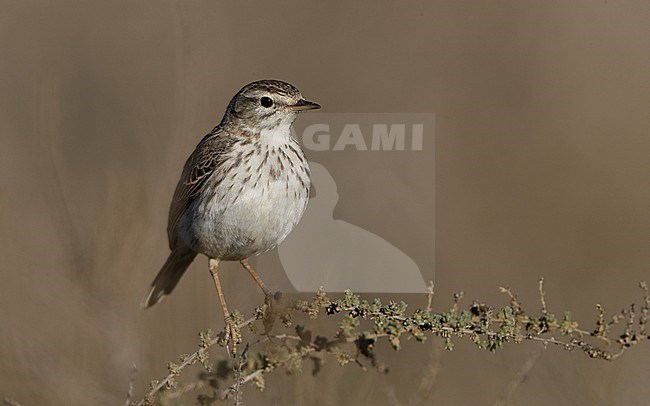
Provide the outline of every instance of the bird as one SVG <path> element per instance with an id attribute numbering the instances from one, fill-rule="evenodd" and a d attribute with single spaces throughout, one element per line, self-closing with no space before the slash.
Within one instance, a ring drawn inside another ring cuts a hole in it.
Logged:
<path id="1" fill-rule="evenodd" d="M 198 144 L 186 161 L 170 205 L 167 229 L 170 254 L 155 278 L 147 295 L 142 303 L 142 308 L 150 308 L 170 294 L 197 255 L 202 254 L 208 257 L 208 267 L 222 307 L 226 324 L 226 340 L 236 335 L 236 327 L 227 306 L 218 274 L 219 264 L 224 261 L 239 261 L 260 287 L 268 299 L 272 295 L 247 259 L 273 249 L 284 240 L 301 219 L 309 200 L 310 188 L 310 169 L 302 148 L 291 132 L 291 126 L 301 111 L 320 109 L 320 104 L 305 99 L 295 86 L 281 80 L 259 80 L 242 87 L 230 101 L 221 121 Z"/>

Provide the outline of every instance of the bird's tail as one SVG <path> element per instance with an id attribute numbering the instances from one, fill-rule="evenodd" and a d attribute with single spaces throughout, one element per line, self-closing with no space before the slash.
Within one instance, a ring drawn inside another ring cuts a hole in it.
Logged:
<path id="1" fill-rule="evenodd" d="M 184 247 L 182 248 L 176 248 L 172 251 L 161 269 L 152 283 L 151 288 L 148 294 L 142 302 L 140 306 L 144 309 L 151 307 L 161 301 L 166 295 L 170 294 L 179 281 L 182 276 L 198 253 Z"/>

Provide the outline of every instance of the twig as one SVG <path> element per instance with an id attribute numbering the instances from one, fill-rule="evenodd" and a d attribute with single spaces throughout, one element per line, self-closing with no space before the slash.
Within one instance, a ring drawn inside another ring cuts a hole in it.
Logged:
<path id="1" fill-rule="evenodd" d="M 440 370 L 443 345 L 442 341 L 436 340 L 430 344 L 429 354 L 429 358 L 425 368 L 424 369 L 420 383 L 410 404 L 413 405 L 419 405 L 426 404 L 432 392 Z"/>
<path id="2" fill-rule="evenodd" d="M 187 357 L 185 359 L 181 364 L 176 367 L 175 371 L 171 372 L 161 381 L 152 387 L 152 388 L 135 406 L 142 406 L 149 403 L 153 396 L 166 386 L 186 367 L 193 364 L 198 360 L 200 355 L 208 348 L 213 346 L 221 340 L 218 336 L 209 340 L 204 347 L 196 351 Z M 251 324 L 259 318 L 257 315 L 252 317 L 237 325 L 237 328 L 240 329 Z"/>
<path id="3" fill-rule="evenodd" d="M 539 280 L 539 290 L 540 298 L 542 306 L 542 310 L 541 311 L 543 315 L 548 315 L 547 305 L 546 302 L 545 298 L 546 294 L 543 287 L 544 279 L 542 276 Z"/>
<path id="4" fill-rule="evenodd" d="M 245 362 L 247 353 L 249 348 L 248 343 L 240 355 L 238 366 L 236 372 L 236 382 L 234 390 L 235 396 L 235 406 L 240 406 L 242 403 L 242 399 L 241 394 L 242 396 L 240 385 L 241 387 L 241 376 L 243 364 Z"/>
<path id="5" fill-rule="evenodd" d="M 239 385 L 243 385 L 248 383 L 252 381 L 260 376 L 264 373 L 264 369 L 259 369 L 247 375 L 238 381 Z M 228 398 L 232 393 L 236 391 L 237 384 L 233 384 L 228 388 L 223 390 L 217 394 L 216 399 L 220 400 L 224 400 Z"/>
<path id="6" fill-rule="evenodd" d="M 136 366 L 134 362 L 132 365 L 131 371 L 131 375 L 129 381 L 129 385 L 126 398 L 124 405 L 124 406 L 128 406 L 131 404 L 131 400 L 132 398 L 135 385 L 135 381 L 137 377 L 137 373 L 138 371 Z"/>
<path id="7" fill-rule="evenodd" d="M 434 296 L 434 284 L 432 280 L 431 280 L 427 288 L 427 305 L 426 309 L 429 313 L 433 311 L 432 305 L 432 301 Z"/>
<path id="8" fill-rule="evenodd" d="M 394 385 L 384 385 L 383 384 L 382 389 L 383 392 L 386 397 L 387 401 L 390 406 L 401 406 L 401 403 L 397 397 L 395 392 L 395 388 Z"/>
<path id="9" fill-rule="evenodd" d="M 494 406 L 504 406 L 511 403 L 512 398 L 514 394 L 517 389 L 526 378 L 535 365 L 537 361 L 541 355 L 543 350 L 541 348 L 537 348 L 533 354 L 526 360 L 520 369 L 509 383 L 503 395 L 500 399 L 495 402 Z"/>
<path id="10" fill-rule="evenodd" d="M 234 371 L 234 382 L 226 388 L 208 398 L 209 402 L 226 399 L 234 395 L 236 404 L 241 404 L 242 387 L 253 380 L 260 388 L 264 387 L 264 376 L 282 366 L 290 372 L 300 371 L 303 360 L 322 359 L 322 354 L 328 354 L 337 358 L 340 365 L 352 363 L 366 369 L 362 360 L 369 360 L 373 367 L 383 371 L 383 364 L 378 362 L 374 353 L 374 344 L 380 340 L 388 340 L 395 350 L 400 350 L 400 337 L 414 338 L 418 341 L 425 341 L 427 334 L 443 338 L 445 349 L 452 350 L 452 337 L 468 337 L 481 349 L 496 350 L 508 342 L 537 341 L 545 346 L 556 345 L 568 350 L 579 349 L 590 357 L 605 360 L 616 359 L 632 346 L 648 338 L 645 327 L 650 309 L 650 294 L 646 285 L 642 283 L 645 301 L 639 311 L 633 305 L 613 317 L 611 322 L 605 323 L 604 312 L 600 307 L 596 330 L 592 332 L 581 329 L 568 312 L 561 319 L 548 312 L 543 283 L 540 278 L 539 289 L 542 307 L 538 316 L 526 314 L 516 296 L 507 288 L 500 288 L 510 296 L 510 305 L 498 310 L 475 301 L 467 310 L 459 310 L 463 292 L 455 294 L 452 308 L 449 312 L 435 313 L 431 311 L 433 288 L 431 283 L 426 310 L 419 310 L 406 314 L 407 305 L 403 302 L 382 304 L 379 299 L 369 302 L 347 290 L 343 298 L 332 301 L 320 290 L 312 302 L 296 300 L 293 304 L 275 309 L 264 307 L 256 309 L 255 316 L 238 324 L 239 329 L 262 319 L 265 327 L 264 337 L 248 344 L 237 365 L 231 360 L 224 360 L 226 366 Z M 332 339 L 315 334 L 300 325 L 295 328 L 296 334 L 269 334 L 274 320 L 280 320 L 287 326 L 291 324 L 294 312 L 316 318 L 322 308 L 330 315 L 339 314 L 342 318 Z M 174 387 L 176 378 L 185 367 L 199 361 L 210 371 L 211 365 L 207 363 L 208 349 L 222 341 L 204 334 L 199 350 L 183 358 L 181 365 L 169 364 L 169 375 L 160 382 L 152 382 L 152 388 L 137 405 L 152 404 L 155 395 L 165 387 Z M 501 402 L 507 402 L 532 368 L 539 354 L 526 362 L 507 387 Z M 201 388 L 207 382 L 216 388 L 215 380 L 228 378 L 218 373 L 204 376 L 201 382 L 185 385 L 167 394 L 168 397 L 178 397 L 189 390 Z M 418 393 L 425 400 L 431 392 L 439 366 L 433 366 L 422 379 Z M 619 350 L 614 354 L 587 341 L 592 337 L 608 344 L 619 344 Z M 625 324 L 624 332 L 615 340 L 608 338 L 609 329 L 624 320 Z M 253 356 L 249 354 L 252 347 L 264 343 L 269 343 L 264 351 L 259 351 Z M 369 330 L 360 330 L 361 322 L 371 325 Z M 564 338 L 556 338 L 555 334 L 561 334 Z M 350 344 L 353 350 L 347 353 Z"/>

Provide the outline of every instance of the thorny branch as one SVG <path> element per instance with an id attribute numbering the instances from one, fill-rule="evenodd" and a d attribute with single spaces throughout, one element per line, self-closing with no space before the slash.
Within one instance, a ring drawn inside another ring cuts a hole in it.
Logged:
<path id="1" fill-rule="evenodd" d="M 461 310 L 462 292 L 455 294 L 452 308 L 446 312 L 436 313 L 432 312 L 433 285 L 430 285 L 426 308 L 407 313 L 407 304 L 403 302 L 390 302 L 384 305 L 378 298 L 370 302 L 348 291 L 340 299 L 332 300 L 321 289 L 310 302 L 304 300 L 269 302 L 255 309 L 253 317 L 245 319 L 237 312 L 232 312 L 238 331 L 246 328 L 258 338 L 245 345 L 245 349 L 234 358 L 219 359 L 215 364 L 210 362 L 208 350 L 216 344 L 224 346 L 225 331 L 216 336 L 210 330 L 200 334 L 199 349 L 192 354 L 181 356 L 181 364 L 169 363 L 167 376 L 160 381 L 152 381 L 149 392 L 139 401 L 130 403 L 137 406 L 151 405 L 177 398 L 190 391 L 209 390 L 210 395 L 198 395 L 199 404 L 206 405 L 231 398 L 240 403 L 242 387 L 252 382 L 262 391 L 265 385 L 264 376 L 281 367 L 288 372 L 300 372 L 305 361 L 313 362 L 312 374 L 318 373 L 326 355 L 335 357 L 340 365 L 352 363 L 366 369 L 364 361 L 380 371 L 387 370 L 377 359 L 373 346 L 380 340 L 387 340 L 395 350 L 400 350 L 402 338 L 425 341 L 428 335 L 443 338 L 446 350 L 453 350 L 453 337 L 467 337 L 481 349 L 495 351 L 508 342 L 539 341 L 545 346 L 556 345 L 568 350 L 579 349 L 593 359 L 614 360 L 629 348 L 648 338 L 647 323 L 650 312 L 650 292 L 646 282 L 639 283 L 645 297 L 639 311 L 634 304 L 606 320 L 604 308 L 597 304 L 596 328 L 591 331 L 579 328 L 568 311 L 558 318 L 548 310 L 542 278 L 539 280 L 539 291 L 542 307 L 538 315 L 527 314 L 522 304 L 509 288 L 502 287 L 501 292 L 509 296 L 510 304 L 499 309 L 474 301 L 466 310 Z M 328 315 L 341 317 L 338 329 L 330 338 L 316 334 L 302 325 L 295 325 L 294 334 L 271 334 L 274 324 L 279 319 L 286 328 L 292 325 L 294 317 L 305 315 L 315 320 L 323 310 Z M 179 384 L 175 381 L 187 366 L 198 362 L 204 367 L 197 380 Z M 622 331 L 616 338 L 613 331 L 619 324 Z M 264 332 L 257 332 L 258 321 L 262 324 Z M 368 328 L 362 329 L 362 323 Z"/>

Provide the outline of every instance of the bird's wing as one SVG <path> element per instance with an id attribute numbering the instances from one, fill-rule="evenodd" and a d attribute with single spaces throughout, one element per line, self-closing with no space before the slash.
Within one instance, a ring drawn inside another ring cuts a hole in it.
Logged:
<path id="1" fill-rule="evenodd" d="M 175 190 L 169 212 L 167 232 L 169 241 L 170 249 L 174 249 L 177 244 L 179 223 L 184 212 L 192 203 L 196 197 L 200 195 L 212 175 L 224 160 L 225 156 L 224 152 L 228 150 L 230 143 L 229 137 L 224 137 L 218 127 L 202 139 L 186 162 L 181 176 Z"/>

